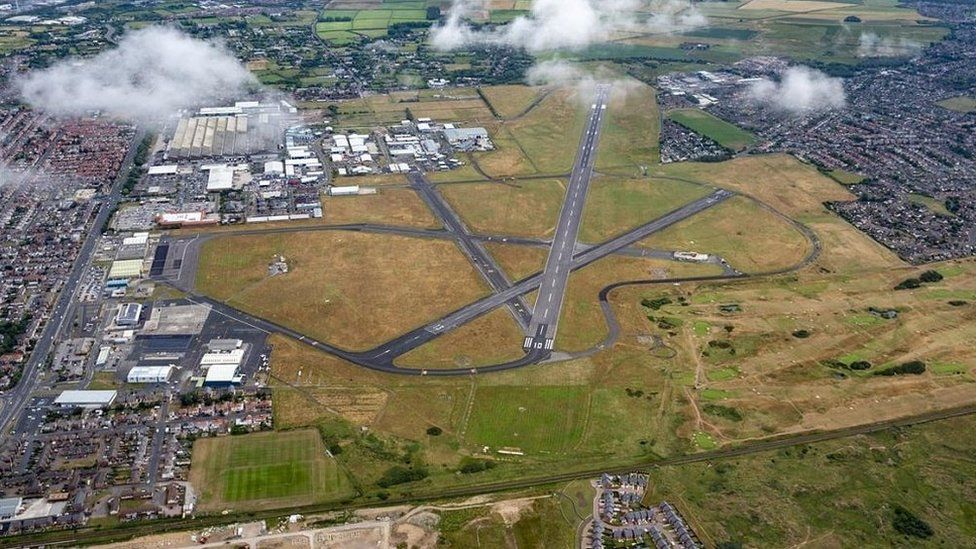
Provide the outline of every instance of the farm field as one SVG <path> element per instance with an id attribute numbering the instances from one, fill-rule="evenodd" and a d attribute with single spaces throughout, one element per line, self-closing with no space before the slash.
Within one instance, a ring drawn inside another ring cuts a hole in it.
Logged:
<path id="1" fill-rule="evenodd" d="M 292 328 L 313 337 L 353 349 L 363 349 L 376 345 L 455 309 L 485 294 L 487 289 L 479 275 L 451 241 L 420 239 L 391 235 L 325 231 L 312 231 L 283 234 L 217 236 L 207 241 L 202 248 L 196 282 L 197 290 L 248 312 Z M 268 275 L 268 265 L 275 254 L 285 255 L 290 272 L 272 277 Z"/>
<path id="2" fill-rule="evenodd" d="M 492 235 L 503 235 L 533 237 L 551 237 L 565 193 L 566 184 L 564 180 L 554 178 L 501 182 L 441 184 L 438 189 L 473 232 Z"/>
<path id="3" fill-rule="evenodd" d="M 340 499 L 354 494 L 351 484 L 334 460 L 327 457 L 320 435 L 315 430 L 284 431 L 199 439 L 194 443 L 191 481 L 201 493 L 201 507 L 208 510 L 237 509 L 256 509 L 297 505 Z"/>
<path id="4" fill-rule="evenodd" d="M 741 151 L 755 142 L 755 137 L 750 133 L 711 114 L 699 109 L 677 109 L 667 113 L 668 118 L 695 132 L 715 141 L 724 147 L 733 151 Z"/>

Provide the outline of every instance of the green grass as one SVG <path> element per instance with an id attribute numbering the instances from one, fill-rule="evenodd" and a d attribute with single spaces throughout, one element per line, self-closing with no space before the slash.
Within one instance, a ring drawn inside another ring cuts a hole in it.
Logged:
<path id="1" fill-rule="evenodd" d="M 849 186 L 858 184 L 864 181 L 865 177 L 854 173 L 839 169 L 834 169 L 826 172 L 827 175 L 843 185 Z"/>
<path id="2" fill-rule="evenodd" d="M 245 435 L 200 439 L 194 445 L 191 477 L 201 493 L 204 507 L 213 509 L 229 506 L 249 508 L 254 507 L 283 506 L 338 499 L 352 494 L 350 483 L 334 461 L 327 456 L 319 434 L 313 430 L 258 433 Z"/>
<path id="3" fill-rule="evenodd" d="M 968 113 L 976 111 L 976 97 L 966 96 L 960 96 L 947 99 L 937 102 L 938 105 L 950 110 L 963 113 Z"/>
<path id="4" fill-rule="evenodd" d="M 726 367 L 708 371 L 706 376 L 709 381 L 718 382 L 733 379 L 739 376 L 739 372 L 738 369 L 731 367 Z"/>
<path id="5" fill-rule="evenodd" d="M 962 364 L 954 363 L 935 362 L 927 364 L 928 370 L 935 374 L 940 375 L 961 374 L 967 372 L 969 368 Z"/>
<path id="6" fill-rule="evenodd" d="M 692 437 L 692 441 L 700 450 L 711 450 L 718 447 L 718 443 L 710 434 L 701 431 L 693 433 Z"/>
<path id="7" fill-rule="evenodd" d="M 976 533 L 976 463 L 972 458 L 976 445 L 973 418 L 967 417 L 785 449 L 723 461 L 650 469 L 648 502 L 675 501 L 680 511 L 693 522 L 692 526 L 710 548 L 725 540 L 740 543 L 742 547 L 971 547 Z M 900 504 L 930 524 L 936 535 L 927 540 L 906 537 L 892 528 L 892 507 Z"/>
<path id="8" fill-rule="evenodd" d="M 885 320 L 878 316 L 868 313 L 859 313 L 857 314 L 853 314 L 845 317 L 844 322 L 853 327 L 867 328 L 886 323 Z"/>
<path id="9" fill-rule="evenodd" d="M 694 321 L 694 330 L 695 334 L 701 337 L 707 336 L 711 330 L 711 326 L 708 322 L 704 321 Z"/>
<path id="10" fill-rule="evenodd" d="M 528 453 L 568 451 L 581 438 L 585 416 L 588 412 L 588 392 L 585 388 L 570 386 L 536 387 L 493 386 L 478 388 L 474 405 L 466 427 L 465 442 L 479 446 L 486 445 L 495 450 L 501 447 L 517 447 Z"/>
<path id="11" fill-rule="evenodd" d="M 714 401 L 727 399 L 735 396 L 735 392 L 723 390 L 719 389 L 709 388 L 701 391 L 700 395 L 702 399 Z"/>
<path id="12" fill-rule="evenodd" d="M 691 130 L 715 141 L 722 146 L 735 151 L 740 151 L 755 143 L 755 137 L 750 133 L 711 114 L 699 109 L 679 109 L 668 112 L 668 118 Z"/>
<path id="13" fill-rule="evenodd" d="M 923 206 L 933 213 L 938 215 L 951 217 L 954 216 L 946 207 L 944 202 L 926 195 L 915 193 L 908 194 L 909 201 Z"/>

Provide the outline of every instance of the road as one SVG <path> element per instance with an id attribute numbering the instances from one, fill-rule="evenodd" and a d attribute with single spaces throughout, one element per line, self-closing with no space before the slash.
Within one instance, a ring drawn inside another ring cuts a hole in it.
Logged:
<path id="1" fill-rule="evenodd" d="M 53 345 L 58 339 L 64 326 L 70 317 L 68 313 L 81 278 L 92 259 L 94 249 L 102 230 L 121 198 L 121 190 L 132 167 L 138 145 L 145 136 L 145 132 L 139 130 L 133 138 L 129 150 L 110 192 L 102 201 L 93 222 L 77 255 L 69 275 L 60 290 L 54 306 L 50 312 L 49 319 L 23 368 L 22 377 L 16 386 L 3 395 L 2 400 L 3 405 L 0 412 L 0 441 L 5 436 L 12 421 L 19 417 L 39 382 L 41 372 Z"/>
<path id="2" fill-rule="evenodd" d="M 555 233 L 544 269 L 539 291 L 523 347 L 527 350 L 531 349 L 552 351 L 577 242 L 578 234 L 590 181 L 593 173 L 593 162 L 596 154 L 610 90 L 609 86 L 599 85 L 597 90 L 578 149 L 575 162 L 570 177 L 565 200 L 560 211 Z"/>
<path id="3" fill-rule="evenodd" d="M 422 199 L 456 241 L 461 250 L 478 270 L 494 292 L 499 292 L 511 287 L 511 282 L 495 260 L 471 234 L 458 215 L 435 188 L 427 180 L 423 174 L 418 171 L 412 171 L 408 175 L 411 187 Z M 528 307 L 521 296 L 515 296 L 507 302 L 512 315 L 523 329 L 527 328 L 530 315 Z"/>
<path id="4" fill-rule="evenodd" d="M 502 371 L 530 365 L 549 358 L 551 351 L 544 349 L 531 349 L 522 357 L 513 361 L 474 368 L 420 370 L 395 366 L 394 362 L 396 358 L 464 324 L 538 288 L 543 280 L 543 274 L 535 274 L 518 281 L 507 288 L 470 303 L 429 324 L 417 328 L 370 350 L 359 352 L 349 351 L 307 336 L 295 330 L 248 314 L 219 301 L 197 294 L 190 287 L 180 287 L 193 302 L 211 305 L 214 313 L 234 319 L 253 328 L 269 333 L 281 333 L 325 352 L 367 368 L 388 373 L 412 375 L 451 376 Z M 568 269 L 574 271 L 584 267 L 604 257 L 625 249 L 648 236 L 720 203 L 733 195 L 730 191 L 717 190 L 711 194 L 600 244 L 580 249 L 574 253 Z"/>

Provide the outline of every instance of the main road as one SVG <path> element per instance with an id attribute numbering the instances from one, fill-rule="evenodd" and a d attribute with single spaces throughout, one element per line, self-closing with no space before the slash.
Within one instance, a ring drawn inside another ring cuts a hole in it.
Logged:
<path id="1" fill-rule="evenodd" d="M 586 126 L 578 148 L 575 162 L 570 177 L 565 200 L 560 211 L 555 233 L 544 269 L 529 328 L 523 346 L 527 350 L 552 350 L 572 264 L 590 180 L 593 173 L 593 164 L 606 111 L 610 88 L 606 85 L 598 85 L 596 96 L 588 114 Z"/>
<path id="2" fill-rule="evenodd" d="M 121 191 L 129 172 L 132 168 L 138 145 L 145 136 L 145 132 L 139 131 L 134 136 L 127 154 L 109 193 L 101 202 L 96 215 L 82 245 L 77 254 L 68 277 L 63 284 L 43 330 L 23 368 L 21 378 L 17 385 L 3 396 L 0 411 L 0 441 L 4 438 L 11 423 L 19 417 L 37 386 L 42 368 L 53 345 L 57 340 L 70 315 L 68 314 L 79 282 L 85 270 L 91 261 L 94 249 L 102 230 L 121 198 Z"/>

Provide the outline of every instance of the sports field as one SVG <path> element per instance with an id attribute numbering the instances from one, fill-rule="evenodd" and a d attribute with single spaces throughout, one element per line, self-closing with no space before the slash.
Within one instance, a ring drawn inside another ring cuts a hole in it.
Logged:
<path id="1" fill-rule="evenodd" d="M 676 109 L 668 113 L 668 118 L 687 128 L 708 138 L 733 151 L 741 151 L 755 142 L 755 137 L 750 133 L 711 114 L 699 109 Z"/>
<path id="2" fill-rule="evenodd" d="M 320 435 L 314 430 L 256 433 L 252 434 L 199 439 L 194 443 L 191 468 L 191 481 L 201 496 L 201 508 L 208 510 L 220 510 L 228 508 L 243 510 L 306 504 L 343 498 L 353 495 L 352 486 L 335 461 L 327 456 Z"/>
<path id="3" fill-rule="evenodd" d="M 478 387 L 474 399 L 474 404 L 462 426 L 464 443 L 476 446 L 489 446 L 496 450 L 502 447 L 515 447 L 527 452 L 559 453 L 569 451 L 580 440 L 589 411 L 588 392 L 585 388 L 576 386 L 521 387 L 503 386 Z"/>

